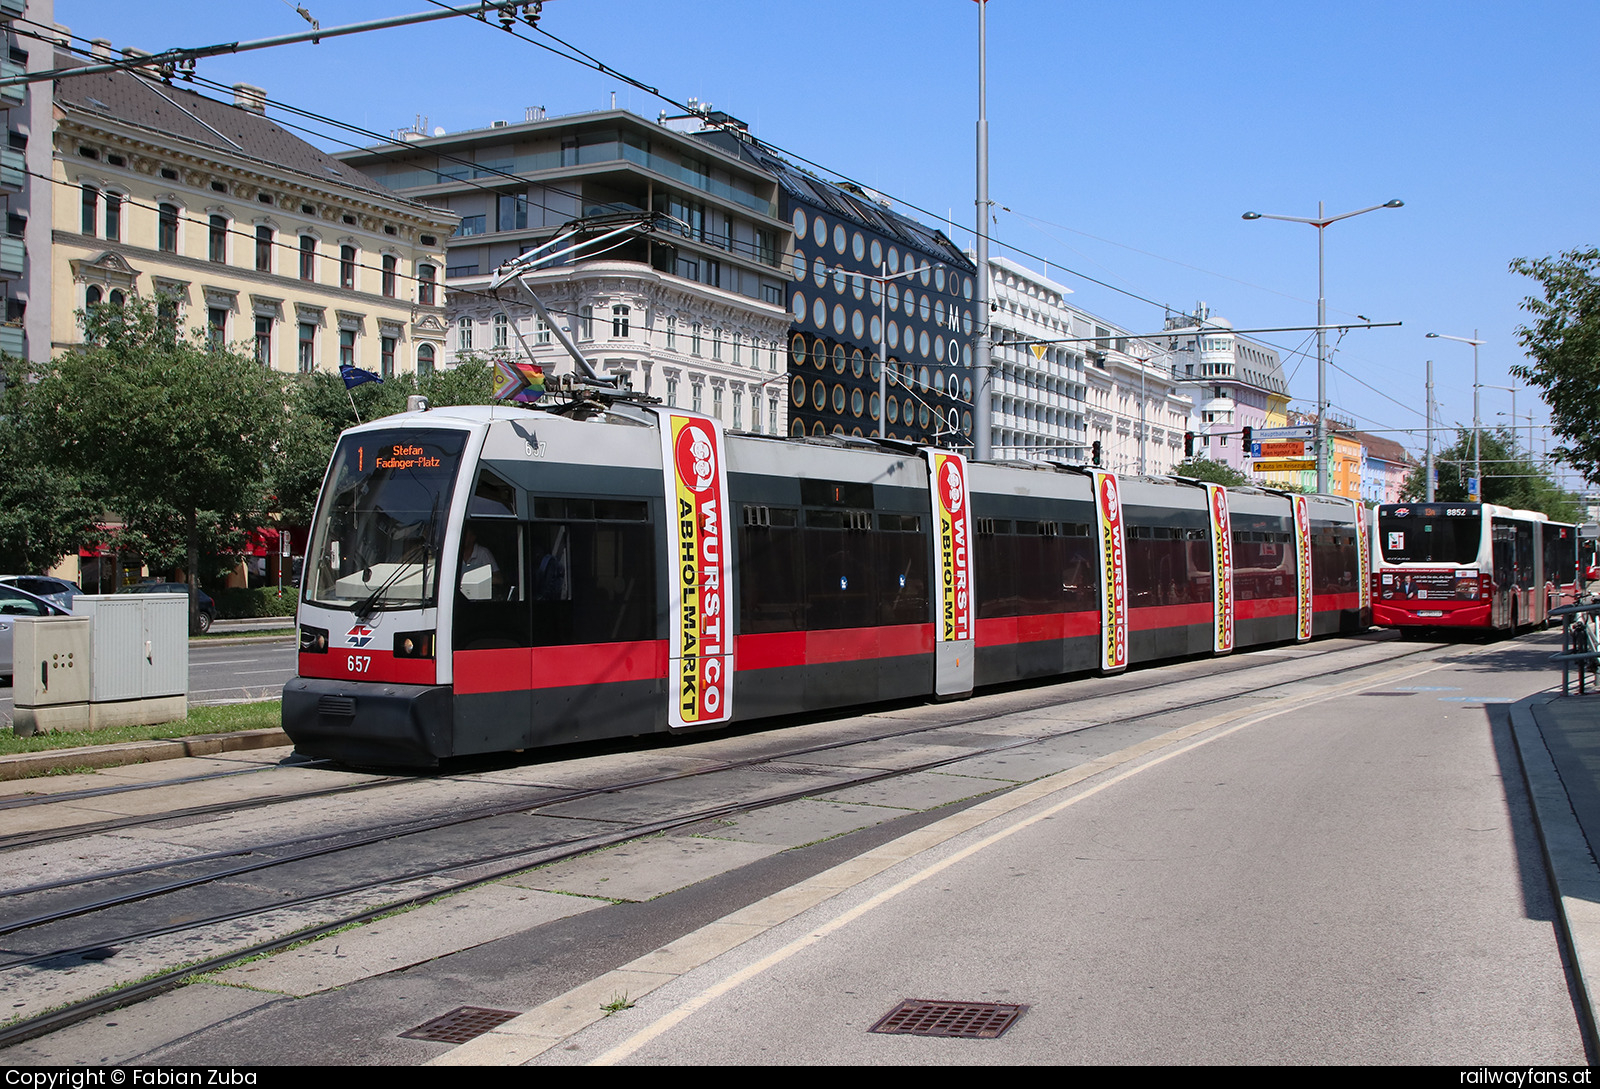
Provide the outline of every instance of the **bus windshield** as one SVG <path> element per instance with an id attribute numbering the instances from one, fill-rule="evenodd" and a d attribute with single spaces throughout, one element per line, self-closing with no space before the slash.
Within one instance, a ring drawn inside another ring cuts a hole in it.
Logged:
<path id="1" fill-rule="evenodd" d="M 1420 562 L 1464 565 L 1475 564 L 1480 554 L 1484 528 L 1482 507 L 1477 504 L 1457 505 L 1405 505 L 1380 507 L 1378 523 L 1382 558 L 1388 563 Z"/>
<path id="2" fill-rule="evenodd" d="M 311 534 L 306 579 L 306 599 L 311 603 L 336 608 L 347 607 L 360 614 L 386 608 L 415 608 L 436 602 L 439 561 L 452 491 L 467 433 L 447 430 L 398 429 L 345 435 L 338 444 Z"/>

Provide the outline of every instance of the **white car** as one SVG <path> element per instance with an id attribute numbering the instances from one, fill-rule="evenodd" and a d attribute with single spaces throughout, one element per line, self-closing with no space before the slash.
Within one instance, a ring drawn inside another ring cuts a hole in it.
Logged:
<path id="1" fill-rule="evenodd" d="M 12 586 L 0 584 L 0 686 L 12 685 L 13 665 L 13 622 L 17 616 L 42 616 L 69 615 L 68 611 L 46 600 Z"/>

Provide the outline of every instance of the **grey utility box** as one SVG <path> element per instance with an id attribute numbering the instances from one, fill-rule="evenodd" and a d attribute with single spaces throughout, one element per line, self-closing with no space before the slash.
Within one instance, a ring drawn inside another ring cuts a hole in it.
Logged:
<path id="1" fill-rule="evenodd" d="M 91 724 L 93 728 L 166 722 L 187 717 L 189 626 L 189 602 L 186 594 L 146 594 L 81 595 L 73 601 L 74 614 L 90 617 L 93 625 L 92 655 Z"/>
<path id="2" fill-rule="evenodd" d="M 21 737 L 48 730 L 80 730 L 89 728 L 91 720 L 90 704 L 92 681 L 91 622 L 86 616 L 17 617 L 14 626 L 14 732 Z"/>

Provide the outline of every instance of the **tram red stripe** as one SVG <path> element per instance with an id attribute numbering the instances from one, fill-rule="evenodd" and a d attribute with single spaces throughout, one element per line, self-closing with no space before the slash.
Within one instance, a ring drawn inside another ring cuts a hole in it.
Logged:
<path id="1" fill-rule="evenodd" d="M 454 656 L 456 692 L 463 694 L 514 691 L 657 679 L 667 676 L 667 642 L 663 640 L 633 642 L 457 651 Z"/>
<path id="2" fill-rule="evenodd" d="M 1211 602 L 1207 602 L 1160 606 L 1135 607 L 1130 610 L 1130 629 L 1136 631 L 1181 627 L 1192 625 L 1211 625 L 1213 613 Z"/>
<path id="3" fill-rule="evenodd" d="M 1294 616 L 1297 611 L 1296 600 L 1293 596 L 1281 597 L 1237 600 L 1235 604 L 1236 620 L 1289 616 Z"/>
<path id="4" fill-rule="evenodd" d="M 735 642 L 736 670 L 741 671 L 929 654 L 934 651 L 934 629 L 931 623 L 894 626 L 738 635 Z"/>
<path id="5" fill-rule="evenodd" d="M 1039 641 L 1098 635 L 1100 628 L 1099 610 L 1049 614 L 1035 614 L 1012 617 L 978 619 L 976 626 L 976 642 L 979 647 L 1010 645 Z"/>
<path id="6" fill-rule="evenodd" d="M 435 683 L 436 669 L 433 659 L 396 658 L 392 651 L 333 647 L 326 653 L 317 654 L 302 652 L 298 655 L 297 674 L 309 678 L 428 685 Z"/>
<path id="7" fill-rule="evenodd" d="M 1317 612 L 1349 609 L 1353 610 L 1359 608 L 1359 594 L 1354 591 L 1344 593 L 1326 594 L 1313 594 L 1313 610 Z"/>

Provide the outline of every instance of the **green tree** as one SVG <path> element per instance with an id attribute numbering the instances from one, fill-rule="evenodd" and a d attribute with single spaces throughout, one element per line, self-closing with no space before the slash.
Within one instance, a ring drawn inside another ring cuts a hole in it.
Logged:
<path id="1" fill-rule="evenodd" d="M 1534 318 L 1531 324 L 1517 328 L 1518 338 L 1533 362 L 1509 367 L 1510 373 L 1543 389 L 1543 399 L 1550 408 L 1553 429 L 1564 441 L 1551 452 L 1558 458 L 1577 469 L 1591 482 L 1600 482 L 1600 374 L 1600 249 L 1591 247 L 1537 260 L 1520 258 L 1511 262 L 1510 269 L 1542 284 L 1543 297 L 1525 297 L 1521 307 Z"/>
<path id="2" fill-rule="evenodd" d="M 8 359 L 0 373 L 0 572 L 41 573 L 54 565 L 65 555 L 93 537 L 95 521 L 101 511 L 76 466 L 53 466 L 30 418 L 38 400 L 25 363 Z"/>
<path id="3" fill-rule="evenodd" d="M 199 332 L 186 338 L 161 319 L 153 302 L 136 298 L 124 306 L 97 305 L 80 316 L 86 342 L 61 354 L 42 373 L 33 394 L 36 409 L 30 416 L 56 467 L 79 466 L 99 484 L 105 506 L 117 510 L 158 563 L 182 556 L 189 583 L 197 585 L 203 547 L 223 545 L 260 523 L 266 512 L 267 485 L 280 454 L 286 415 L 284 379 L 248 356 L 203 339 Z"/>
<path id="4" fill-rule="evenodd" d="M 1528 454 L 1517 447 L 1514 434 L 1507 428 L 1480 431 L 1478 456 L 1483 468 L 1483 501 L 1513 508 L 1543 512 L 1554 521 L 1575 522 L 1583 520 L 1581 502 L 1578 497 L 1562 488 Z M 1438 482 L 1434 497 L 1441 503 L 1467 502 L 1468 497 L 1467 481 L 1474 469 L 1474 449 L 1471 429 L 1462 428 L 1453 445 L 1435 454 Z M 1402 499 L 1411 502 L 1421 501 L 1426 495 L 1425 466 L 1419 465 L 1408 474 L 1402 492 Z"/>
<path id="5" fill-rule="evenodd" d="M 1170 471 L 1170 475 L 1230 486 L 1241 486 L 1250 483 L 1249 478 L 1243 473 L 1221 462 L 1201 457 L 1190 457 L 1175 465 Z"/>

